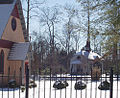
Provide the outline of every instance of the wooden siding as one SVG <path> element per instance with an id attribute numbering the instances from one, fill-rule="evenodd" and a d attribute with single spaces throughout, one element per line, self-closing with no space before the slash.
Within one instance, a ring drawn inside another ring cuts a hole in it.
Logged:
<path id="1" fill-rule="evenodd" d="M 8 23 L 6 26 L 6 27 L 2 35 L 2 38 L 0 39 L 8 40 L 14 42 L 25 42 L 23 33 L 21 24 L 20 19 L 15 17 L 15 18 L 17 22 L 17 26 L 15 31 L 12 30 L 11 25 L 11 20 L 13 17 L 14 16 L 10 16 Z M 8 75 L 8 68 L 10 67 L 10 74 L 9 75 L 14 75 L 15 72 L 15 75 L 19 75 L 20 74 L 19 71 L 20 73 L 20 68 L 22 64 L 22 61 L 8 61 L 8 57 L 10 49 L 4 48 L 0 48 L 0 52 L 2 49 L 4 52 L 4 75 Z M 6 84 L 8 80 L 6 79 L 4 79 L 4 84 Z M 19 83 L 18 79 L 17 78 L 17 83 Z"/>
<path id="2" fill-rule="evenodd" d="M 3 39 L 15 42 L 25 42 L 23 33 L 21 24 L 20 19 L 16 18 L 15 18 L 17 22 L 17 26 L 15 31 L 13 31 L 11 25 L 11 21 L 13 17 L 14 16 L 11 16 L 8 22 L 8 24 L 7 24 L 2 36 L 2 40 Z"/>

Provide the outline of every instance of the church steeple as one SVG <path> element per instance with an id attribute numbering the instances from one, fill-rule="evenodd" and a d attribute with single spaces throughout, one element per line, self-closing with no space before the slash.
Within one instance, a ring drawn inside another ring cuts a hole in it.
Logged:
<path id="1" fill-rule="evenodd" d="M 90 41 L 91 40 L 87 39 L 86 44 L 84 48 L 84 50 L 90 52 L 91 51 L 90 42 Z"/>

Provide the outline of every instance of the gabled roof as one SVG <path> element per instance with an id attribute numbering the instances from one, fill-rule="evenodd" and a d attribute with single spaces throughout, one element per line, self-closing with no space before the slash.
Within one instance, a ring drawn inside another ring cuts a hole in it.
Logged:
<path id="1" fill-rule="evenodd" d="M 26 58 L 26 56 L 29 50 L 29 47 L 30 43 L 28 42 L 23 42 L 19 43 L 14 43 L 10 51 L 8 56 L 8 60 L 25 60 Z"/>
<path id="2" fill-rule="evenodd" d="M 85 57 L 90 60 L 95 60 L 96 58 L 100 58 L 102 57 L 98 54 L 92 51 L 88 52 L 89 51 L 85 51 L 83 50 L 79 52 L 74 55 L 79 56 L 81 55 Z"/>
<path id="3" fill-rule="evenodd" d="M 23 13 L 21 1 L 19 0 L 13 0 L 13 3 L 7 4 L 0 4 L 0 40 L 2 36 L 2 32 L 3 33 L 5 28 L 12 13 L 12 11 L 13 11 L 15 6 L 17 5 L 17 8 L 20 20 L 21 20 L 21 24 L 24 36 L 25 41 L 28 41 L 28 37 L 26 27 Z"/>
<path id="4" fill-rule="evenodd" d="M 16 3 L 16 0 L 13 0 L 15 1 L 11 4 L 0 4 L 0 40 L 2 36 L 2 32 L 3 33 L 6 26 L 8 22 L 10 15 L 11 17 L 12 10 L 13 10 Z"/>
<path id="5" fill-rule="evenodd" d="M 6 40 L 0 39 L 0 48 L 6 48 L 10 49 L 14 43 L 14 42 Z"/>
<path id="6" fill-rule="evenodd" d="M 83 65 L 88 63 L 88 61 L 95 61 L 96 59 L 100 59 L 102 57 L 100 55 L 92 51 L 88 51 L 90 52 L 82 50 L 81 51 L 75 54 L 71 60 L 70 63 L 71 64 L 80 65 L 78 64 Z M 80 56 L 80 59 L 78 59 L 78 56 Z M 85 57 L 83 58 L 81 60 L 81 57 Z"/>
<path id="7" fill-rule="evenodd" d="M 25 41 L 28 42 L 28 36 L 26 28 L 25 21 L 23 13 L 22 5 L 20 0 L 17 0 L 17 3 L 16 1 L 18 10 L 20 21 L 21 19 L 21 24 L 24 36 Z"/>

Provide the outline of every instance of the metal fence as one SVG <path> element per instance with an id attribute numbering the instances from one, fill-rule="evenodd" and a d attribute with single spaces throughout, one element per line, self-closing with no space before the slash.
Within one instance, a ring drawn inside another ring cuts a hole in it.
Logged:
<path id="1" fill-rule="evenodd" d="M 9 86 L 5 87 L 1 85 L 0 92 L 0 98 L 118 98 L 120 95 L 120 89 L 119 84 L 120 86 L 120 79 L 118 74 L 113 74 L 114 72 L 112 68 L 110 70 L 110 74 L 108 75 L 101 75 L 103 76 L 99 77 L 99 80 L 95 80 L 93 81 L 91 77 L 93 76 L 91 75 L 79 75 L 63 74 L 61 70 L 60 74 L 52 75 L 51 72 L 51 68 L 49 74 L 46 74 L 46 71 L 45 73 L 41 75 L 39 69 L 38 75 L 36 74 L 29 76 L 29 70 L 27 67 L 26 76 L 26 82 L 25 86 L 20 86 L 14 87 L 14 86 L 15 81 L 9 81 L 10 77 L 9 75 L 7 76 L 1 75 L 0 78 L 2 79 L 1 83 L 3 83 L 4 78 L 7 78 L 8 80 L 8 85 Z M 104 82 L 105 81 L 109 82 L 109 86 L 106 90 L 105 88 L 101 89 L 100 88 L 100 84 Z M 19 76 L 15 75 L 11 77 L 17 78 L 21 81 L 21 76 Z M 79 84 L 80 86 L 82 82 L 83 87 L 85 84 L 86 86 L 81 89 L 80 87 L 79 89 Z M 65 83 L 66 80 L 67 86 L 62 87 L 62 83 Z M 76 88 L 77 83 L 78 85 L 78 89 Z M 11 84 L 13 87 L 10 87 Z M 33 84 L 31 87 L 31 83 Z M 56 82 L 56 86 L 55 88 L 55 84 Z M 59 85 L 61 82 L 61 86 Z M 97 78 L 97 73 L 96 76 Z"/>

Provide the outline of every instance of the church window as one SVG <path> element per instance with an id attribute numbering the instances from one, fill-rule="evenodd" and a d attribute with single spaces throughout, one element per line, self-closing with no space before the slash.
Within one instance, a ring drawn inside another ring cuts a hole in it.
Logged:
<path id="1" fill-rule="evenodd" d="M 0 73 L 4 73 L 4 51 L 2 50 L 0 54 Z"/>

